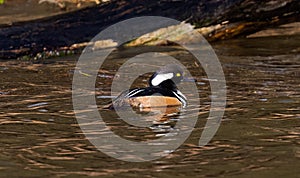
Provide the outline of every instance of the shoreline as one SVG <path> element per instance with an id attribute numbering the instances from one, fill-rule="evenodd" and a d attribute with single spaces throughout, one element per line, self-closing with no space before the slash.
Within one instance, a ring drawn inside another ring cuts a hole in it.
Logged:
<path id="1" fill-rule="evenodd" d="M 115 23 L 129 18 L 151 14 L 152 15 L 162 16 L 174 18 L 174 11 L 177 10 L 179 15 L 182 10 L 182 14 L 174 19 L 181 21 L 185 21 L 188 16 L 194 17 L 186 22 L 193 24 L 196 30 L 202 34 L 208 41 L 220 41 L 235 38 L 252 38 L 257 37 L 300 34 L 300 30 L 299 26 L 300 12 L 295 10 L 300 8 L 300 2 L 296 0 L 291 0 L 284 4 L 272 4 L 272 8 L 269 8 L 267 12 L 266 7 L 259 9 L 255 9 L 258 13 L 247 18 L 247 14 L 241 14 L 246 17 L 242 17 L 237 13 L 235 8 L 252 10 L 258 5 L 254 5 L 247 1 L 240 3 L 227 4 L 226 6 L 218 1 L 214 2 L 218 4 L 219 8 L 223 8 L 224 12 L 219 10 L 218 14 L 210 12 L 203 13 L 202 18 L 197 16 L 193 16 L 195 12 L 188 14 L 184 7 L 179 6 L 175 8 L 173 2 L 168 2 L 164 1 L 164 4 L 151 3 L 152 1 L 146 1 L 131 0 L 129 1 L 111 1 L 90 7 L 86 7 L 75 10 L 44 17 L 38 16 L 34 18 L 27 17 L 26 21 L 17 21 L 0 25 L 0 38 L 3 40 L 0 43 L 0 59 L 6 59 L 17 58 L 23 56 L 34 56 L 45 51 L 68 50 L 72 50 L 74 46 L 78 45 L 80 49 L 97 34 L 106 27 Z M 188 1 L 181 5 L 202 5 L 197 1 Z M 165 11 L 158 10 L 167 7 L 173 7 Z M 137 45 L 145 44 L 141 40 Z M 257 15 L 262 19 L 254 19 Z M 147 2 L 150 4 L 143 4 L 143 2 Z M 234 4 L 239 7 L 233 6 Z"/>

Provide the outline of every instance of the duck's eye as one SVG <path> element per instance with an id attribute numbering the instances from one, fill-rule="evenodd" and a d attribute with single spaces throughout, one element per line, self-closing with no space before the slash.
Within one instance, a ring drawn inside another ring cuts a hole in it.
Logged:
<path id="1" fill-rule="evenodd" d="M 176 77 L 180 77 L 182 75 L 180 73 L 176 73 Z"/>

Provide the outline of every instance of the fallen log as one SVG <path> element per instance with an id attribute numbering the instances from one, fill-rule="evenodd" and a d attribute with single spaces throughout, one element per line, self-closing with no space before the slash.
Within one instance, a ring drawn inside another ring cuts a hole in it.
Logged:
<path id="1" fill-rule="evenodd" d="M 73 12 L 31 21 L 13 23 L 0 26 L 0 59 L 8 59 L 26 55 L 35 54 L 44 51 L 60 49 L 65 49 L 75 44 L 87 42 L 91 40 L 95 35 L 108 26 L 120 21 L 133 17 L 148 15 L 161 16 L 172 18 L 181 21 L 185 21 L 192 24 L 210 41 L 220 40 L 249 35 L 266 28 L 288 23 L 295 22 L 300 20 L 300 0 L 268 0 L 264 1 L 252 0 L 228 0 L 224 1 L 212 0 L 157 0 L 114 0 L 109 2 L 86 8 Z"/>

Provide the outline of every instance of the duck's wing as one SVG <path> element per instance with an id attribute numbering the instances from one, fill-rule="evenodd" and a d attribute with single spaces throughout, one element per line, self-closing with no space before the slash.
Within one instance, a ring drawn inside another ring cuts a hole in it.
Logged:
<path id="1" fill-rule="evenodd" d="M 103 107 L 105 109 L 109 109 L 113 110 L 116 107 L 127 107 L 131 106 L 129 105 L 127 100 L 130 98 L 135 97 L 136 97 L 142 93 L 145 89 L 143 88 L 133 88 L 135 89 L 131 89 L 123 91 L 122 93 L 109 104 Z"/>

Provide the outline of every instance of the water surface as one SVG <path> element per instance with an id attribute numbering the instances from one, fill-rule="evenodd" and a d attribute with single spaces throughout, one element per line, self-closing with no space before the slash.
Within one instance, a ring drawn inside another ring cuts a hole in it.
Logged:
<path id="1" fill-rule="evenodd" d="M 210 98 L 209 83 L 204 73 L 193 72 L 193 65 L 187 66 L 196 77 L 202 104 L 193 108 L 200 108 L 198 121 L 189 139 L 174 152 L 161 159 L 143 163 L 129 163 L 112 158 L 97 150 L 85 137 L 78 125 L 73 112 L 71 94 L 72 77 L 78 56 L 63 58 L 50 59 L 42 62 L 0 61 L 0 78 L 1 82 L 0 95 L 0 151 L 0 177 L 43 177 L 48 176 L 67 177 L 83 177 L 87 176 L 110 177 L 295 177 L 299 176 L 300 150 L 300 49 L 299 36 L 231 40 L 213 44 L 224 69 L 227 85 L 227 106 L 225 114 L 218 132 L 208 145 L 204 147 L 197 147 L 199 138 L 208 115 Z M 108 125 L 118 134 L 127 139 L 135 140 L 154 139 L 168 132 L 176 122 L 176 117 L 167 123 L 155 124 L 150 128 L 139 129 L 114 118 L 112 111 L 100 110 L 107 119 Z M 116 55 L 99 74 L 96 85 L 96 91 L 98 106 L 103 105 L 111 99 L 100 96 L 109 96 L 111 80 L 116 72 L 116 67 L 122 63 L 124 56 L 131 52 L 121 55 Z M 183 62 L 187 61 L 186 54 L 174 49 L 169 53 L 181 58 Z M 137 80 L 136 85 L 146 86 L 148 74 Z M 170 138 L 176 139 L 176 135 L 169 135 Z M 119 151 L 112 148 L 112 151 Z"/>

